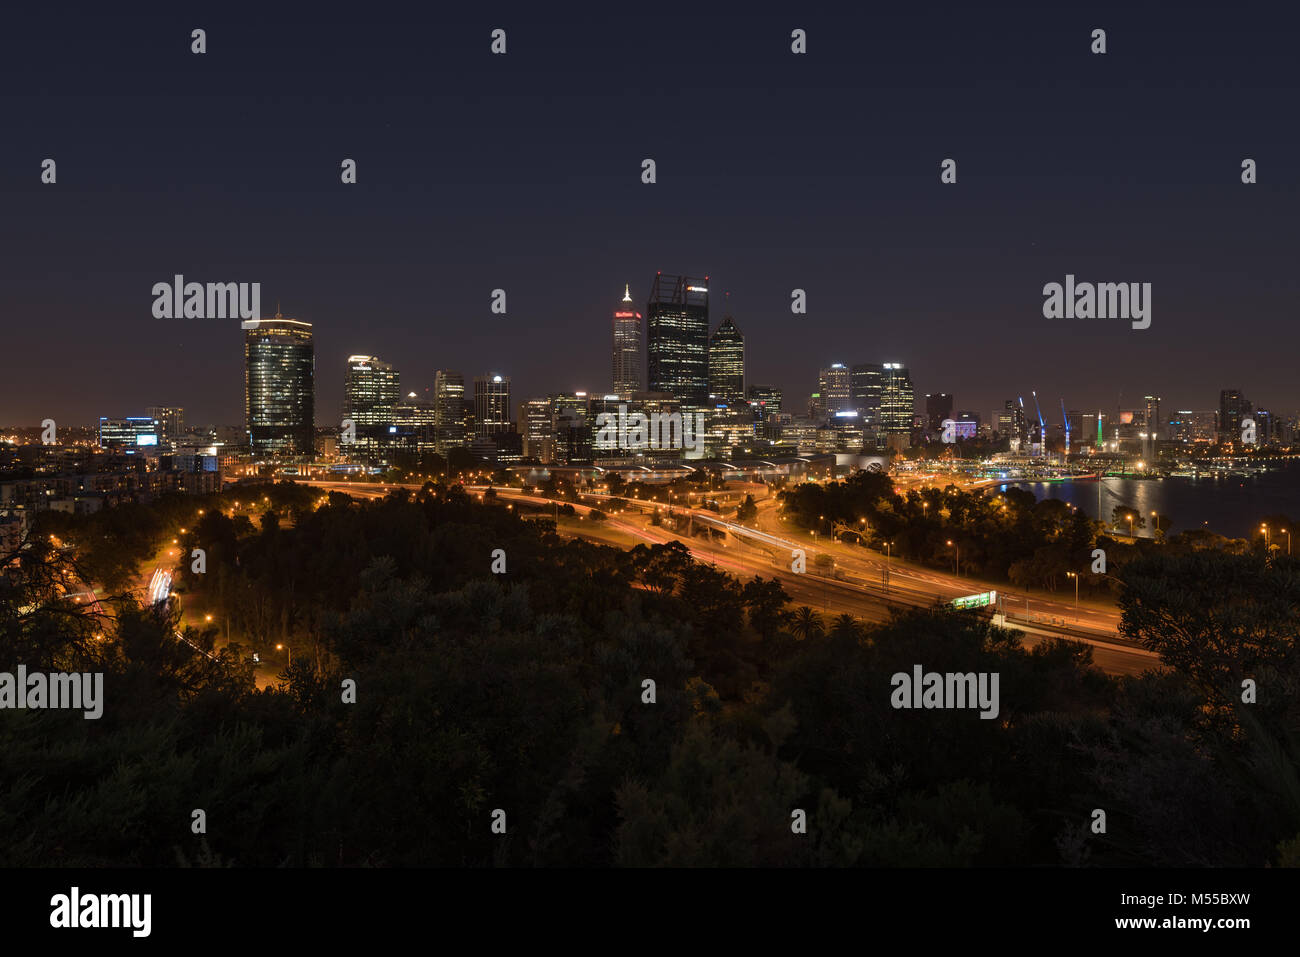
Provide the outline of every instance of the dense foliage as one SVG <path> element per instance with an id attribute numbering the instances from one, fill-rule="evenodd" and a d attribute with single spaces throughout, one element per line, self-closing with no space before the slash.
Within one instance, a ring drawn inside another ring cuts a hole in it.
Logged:
<path id="1" fill-rule="evenodd" d="M 143 610 L 120 602 L 110 624 L 66 600 L 60 577 L 77 574 L 68 555 L 39 542 L 0 582 L 0 667 L 104 671 L 107 703 L 99 721 L 74 712 L 0 711 L 0 861 L 7 865 L 837 865 L 882 866 L 1289 864 L 1300 862 L 1300 791 L 1297 787 L 1300 563 L 1210 551 L 1167 558 L 1150 554 L 1123 566 L 1125 630 L 1161 654 L 1170 667 L 1135 678 L 1111 679 L 1092 666 L 1089 647 L 1055 640 L 1033 647 L 969 612 L 916 610 L 876 628 L 791 607 L 777 581 L 739 581 L 693 560 L 680 543 L 622 551 L 558 538 L 550 521 L 522 519 L 503 504 L 471 502 L 459 488 L 428 487 L 364 504 L 333 493 L 321 507 L 282 491 L 258 525 L 211 508 L 186 522 L 185 546 L 207 550 L 205 573 L 180 565 L 181 602 L 202 602 L 223 624 L 177 637 L 176 603 Z M 942 672 L 998 672 L 1001 707 L 996 721 L 969 710 L 895 710 L 890 677 L 918 665 Z M 278 687 L 255 689 L 248 654 L 284 642 L 295 651 Z M 1078 520 L 1025 508 L 1015 521 L 1070 536 Z M 1258 704 L 1242 704 L 1242 680 L 1258 681 Z M 191 833 L 192 810 L 207 812 L 207 834 Z M 1107 811 L 1107 834 L 1088 829 L 1096 808 Z M 491 832 L 493 809 L 506 811 L 507 833 Z M 807 834 L 792 832 L 793 810 L 807 812 Z M 493 550 L 505 551 L 506 574 L 492 573 Z M 1015 561 L 991 535 L 987 555 Z M 356 681 L 356 703 L 343 703 L 344 680 Z M 655 681 L 655 703 L 645 703 L 645 679 Z"/>

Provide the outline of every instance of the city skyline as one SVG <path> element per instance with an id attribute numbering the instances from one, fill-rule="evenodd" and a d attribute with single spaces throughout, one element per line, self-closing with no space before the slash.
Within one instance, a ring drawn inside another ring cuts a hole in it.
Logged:
<path id="1" fill-rule="evenodd" d="M 1258 404 L 1291 414 L 1300 404 L 1287 351 L 1265 346 L 1289 337 L 1300 289 L 1288 238 L 1300 206 L 1300 142 L 1262 91 L 1294 89 L 1285 32 L 1257 19 L 1248 35 L 1190 13 L 1172 30 L 1166 16 L 1141 10 L 1105 12 L 1113 47 L 1105 57 L 1089 53 L 1088 24 L 1061 10 L 1028 20 L 1010 11 L 947 10 L 941 22 L 903 11 L 882 28 L 866 11 L 807 20 L 809 54 L 789 55 L 790 15 L 697 13 L 655 85 L 592 90 L 607 68 L 663 54 L 655 33 L 616 10 L 564 25 L 535 12 L 513 15 L 510 54 L 493 58 L 474 15 L 450 11 L 439 26 L 459 38 L 431 60 L 423 33 L 267 12 L 257 31 L 238 30 L 221 10 L 211 14 L 210 36 L 239 36 L 195 58 L 170 23 L 129 13 L 123 43 L 110 50 L 93 42 L 110 21 L 93 12 L 69 31 L 50 12 L 31 11 L 31 43 L 14 46 L 6 63 L 16 95 L 43 76 L 48 97 L 14 97 L 12 135 L 31 149 L 0 160 L 9 227 L 0 241 L 10 277 L 0 294 L 11 354 L 23 356 L 0 384 L 0 418 L 9 426 L 50 418 L 89 423 L 108 410 L 184 404 L 193 421 L 237 423 L 241 418 L 234 320 L 153 318 L 151 288 L 172 277 L 261 283 L 262 301 L 313 324 L 322 369 L 358 353 L 400 358 L 412 386 L 428 387 L 437 368 L 508 371 L 519 395 L 606 387 L 609 309 L 629 280 L 639 310 L 653 269 L 706 269 L 746 336 L 747 377 L 801 396 L 830 362 L 906 361 L 918 390 L 951 392 L 960 406 L 992 411 L 1009 395 L 1036 389 L 1053 406 L 1106 409 L 1160 393 L 1172 409 L 1209 407 L 1220 388 L 1244 388 Z M 1042 316 L 1043 286 L 1064 278 L 1152 283 L 1152 326 Z M 393 70 L 429 91 L 474 85 L 479 95 L 393 94 Z M 197 100 L 208 104 L 202 135 L 188 137 L 176 123 Z M 321 420 L 344 399 L 337 376 L 317 384 Z M 739 80 L 761 65 L 773 92 L 757 101 Z M 636 118 L 674 113 L 698 118 L 680 127 L 649 128 Z M 79 96 L 91 75 L 113 111 Z M 39 182 L 42 156 L 59 161 L 57 184 Z M 501 130 L 545 150 L 501 149 Z M 1259 162 L 1258 183 L 1241 183 L 1242 158 Z M 357 184 L 339 182 L 342 159 L 357 160 Z M 790 313 L 791 290 L 807 291 L 807 315 Z M 956 159 L 957 183 L 940 182 L 941 162 Z M 508 292 L 506 314 L 491 313 L 492 290 Z M 641 183 L 643 158 L 658 162 L 656 183 Z M 548 103 L 575 96 L 582 109 L 556 112 Z M 49 387 L 54 381 L 94 382 L 94 391 Z M 351 50 L 345 64 L 321 51 Z M 282 128 L 287 107 L 299 125 Z"/>
<path id="2" fill-rule="evenodd" d="M 438 375 L 450 369 L 463 376 L 465 368 L 487 370 L 481 373 L 469 372 L 471 379 L 478 375 L 505 375 L 507 384 L 516 380 L 504 365 L 485 364 L 462 366 L 444 363 L 431 370 L 426 380 L 409 371 L 409 363 L 395 364 L 384 360 L 382 352 L 364 353 L 351 352 L 338 364 L 348 372 L 342 377 L 316 372 L 310 389 L 314 404 L 314 424 L 317 429 L 337 428 L 356 400 L 348 393 L 356 376 L 355 362 L 376 362 L 379 368 L 402 376 L 400 391 L 403 395 L 433 402 L 438 392 Z M 911 414 L 917 417 L 929 417 L 924 398 L 940 389 L 930 382 L 918 388 L 911 370 L 912 363 L 871 362 L 848 364 L 832 361 L 818 371 L 788 378 L 806 383 L 806 388 L 791 390 L 778 385 L 784 397 L 784 411 L 802 417 L 813 408 L 804 409 L 810 400 L 825 403 L 826 376 L 837 370 L 847 394 L 834 401 L 835 408 L 859 408 L 879 403 L 881 386 L 865 383 L 872 370 L 900 369 L 911 395 Z M 1155 396 L 1155 417 L 1163 427 L 1178 414 L 1216 412 L 1223 406 L 1223 396 L 1233 395 L 1242 401 L 1243 389 L 1225 384 L 1209 384 L 1205 391 L 1180 402 L 1159 398 L 1160 390 L 1119 391 L 1111 403 L 1094 405 L 1067 400 L 1061 395 L 1055 402 L 1045 393 L 1045 420 L 1050 428 L 1061 428 L 1066 418 L 1055 411 L 1062 404 L 1067 412 L 1089 414 L 1094 420 L 1098 412 L 1108 415 L 1124 411 L 1145 409 L 1149 422 L 1151 414 L 1147 403 Z M 612 347 L 614 376 L 618 375 L 623 364 L 641 378 L 647 375 L 647 345 L 642 315 L 630 293 L 631 283 L 625 283 L 623 296 L 617 302 L 612 336 L 606 329 L 606 348 Z M 711 370 L 710 357 L 716 354 L 714 343 L 719 333 L 728 330 L 737 337 L 742 393 L 749 382 L 781 381 L 780 375 L 764 379 L 751 373 L 748 359 L 751 342 L 738 330 L 739 323 L 729 314 L 715 323 L 709 316 L 705 304 L 703 318 L 706 329 L 703 352 L 703 375 L 712 392 L 714 374 Z M 539 387 L 521 389 L 516 385 L 508 386 L 515 402 L 532 397 L 578 392 L 599 396 L 618 393 L 617 382 L 612 380 L 602 387 L 599 374 L 593 372 L 587 378 L 597 378 L 597 384 L 565 388 L 554 380 L 544 380 Z M 1005 397 L 988 402 L 972 401 L 947 389 L 942 392 L 954 405 L 954 412 L 967 411 L 975 413 L 981 423 L 996 425 L 999 410 L 1009 401 L 1007 394 L 1023 398 L 1022 392 L 1036 391 L 1010 385 L 999 393 Z M 246 349 L 250 329 L 281 323 L 306 328 L 310 350 L 315 348 L 317 331 L 313 323 L 277 314 L 259 319 L 239 322 L 244 335 Z M 236 420 L 205 419 L 201 413 L 185 412 L 187 422 L 211 426 L 248 425 L 247 356 L 239 373 L 244 379 L 243 409 Z M 619 345 L 629 337 L 625 331 L 629 304 L 640 337 L 639 366 L 627 365 L 627 348 Z M 1254 388 L 1244 391 L 1244 399 L 1256 410 L 1266 410 L 1275 417 L 1295 417 L 1300 406 L 1272 405 L 1258 398 Z M 169 412 L 171 408 L 152 404 L 159 399 L 155 397 L 146 404 L 125 409 L 113 408 L 110 416 L 127 418 L 143 410 L 153 415 L 154 411 Z M 84 400 L 93 405 L 92 414 L 86 420 L 72 419 L 69 424 L 77 426 L 93 425 L 105 417 L 102 404 L 92 397 Z M 904 405 L 896 403 L 893 418 L 894 431 L 903 431 Z M 176 408 L 187 410 L 195 408 L 187 396 L 168 398 Z M 337 421 L 320 414 L 322 408 L 336 407 L 344 411 Z M 0 422 L 0 427 L 33 427 L 37 421 Z M 379 422 L 357 419 L 357 425 L 375 425 Z M 1167 413 L 1162 421 L 1159 411 L 1162 400 Z M 510 408 L 507 420 L 514 421 L 516 408 Z M 337 379 L 342 385 L 336 392 L 330 385 Z M 392 395 L 387 403 L 391 406 L 396 397 Z M 322 400 L 322 382 L 327 399 Z"/>

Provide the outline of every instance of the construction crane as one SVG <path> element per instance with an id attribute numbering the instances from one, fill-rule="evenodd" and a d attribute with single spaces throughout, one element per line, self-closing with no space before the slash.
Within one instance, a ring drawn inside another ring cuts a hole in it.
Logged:
<path id="1" fill-rule="evenodd" d="M 1040 425 L 1039 440 L 1039 450 L 1041 455 L 1046 455 L 1046 435 L 1045 424 L 1037 398 L 1036 391 L 1030 391 L 1034 401 Z"/>
<path id="2" fill-rule="evenodd" d="M 1065 445 L 1064 450 L 1065 457 L 1067 464 L 1070 451 L 1070 426 L 1062 396 L 1060 400 L 1064 426 Z"/>

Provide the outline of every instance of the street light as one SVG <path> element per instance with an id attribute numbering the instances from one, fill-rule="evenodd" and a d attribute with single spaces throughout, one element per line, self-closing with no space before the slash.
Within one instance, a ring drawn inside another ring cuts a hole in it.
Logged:
<path id="1" fill-rule="evenodd" d="M 1079 574 L 1072 572 L 1067 572 L 1067 577 L 1074 578 L 1076 586 L 1075 609 L 1075 620 L 1078 621 L 1079 580 Z"/>
<path id="2" fill-rule="evenodd" d="M 291 648 L 284 644 L 276 644 L 276 650 L 286 650 L 287 654 L 287 663 L 290 668 L 292 665 L 292 659 Z"/>
<path id="3" fill-rule="evenodd" d="M 955 548 L 956 556 L 956 560 L 955 573 L 958 578 L 960 574 L 959 567 L 960 554 L 959 549 L 959 545 L 955 544 L 952 540 L 948 540 L 947 544 Z"/>
<path id="4" fill-rule="evenodd" d="M 1130 512 L 1127 517 L 1130 524 L 1130 537 L 1131 539 L 1135 537 L 1134 532 L 1134 528 L 1133 524 L 1135 517 L 1135 513 Z"/>
<path id="5" fill-rule="evenodd" d="M 1287 553 L 1289 557 L 1291 554 L 1291 534 L 1289 529 L 1279 529 L 1279 531 L 1287 535 Z"/>
<path id="6" fill-rule="evenodd" d="M 1266 554 L 1269 547 L 1269 530 L 1267 524 L 1262 524 L 1260 529 L 1264 532 L 1266 547 Z"/>

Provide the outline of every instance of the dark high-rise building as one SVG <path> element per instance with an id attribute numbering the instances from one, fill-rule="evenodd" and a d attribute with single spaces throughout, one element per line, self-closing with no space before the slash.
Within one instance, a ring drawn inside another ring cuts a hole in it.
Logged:
<path id="1" fill-rule="evenodd" d="M 400 373 L 389 364 L 374 356 L 352 355 L 347 361 L 343 418 L 352 420 L 355 427 L 356 444 L 360 449 L 373 452 L 387 442 L 395 423 L 394 410 L 400 399 Z"/>
<path id="2" fill-rule="evenodd" d="M 466 424 L 467 414 L 464 381 L 462 373 L 449 370 L 437 370 L 435 375 L 434 398 L 435 439 L 437 453 L 445 457 L 451 449 L 467 447 L 469 442 L 468 430 Z"/>
<path id="3" fill-rule="evenodd" d="M 882 374 L 880 408 L 879 432 L 886 436 L 911 436 L 914 414 L 914 392 L 908 369 L 897 363 L 882 363 Z"/>
<path id="4" fill-rule="evenodd" d="M 744 366 L 745 360 L 744 339 L 733 318 L 727 315 L 709 339 L 709 390 L 714 399 L 734 408 L 741 406 L 745 397 L 744 382 Z"/>
<path id="5" fill-rule="evenodd" d="M 633 308 L 630 287 L 625 285 L 625 294 L 613 317 L 613 392 L 623 396 L 642 390 L 642 314 Z"/>
<path id="6" fill-rule="evenodd" d="M 311 323 L 285 318 L 278 313 L 273 319 L 253 319 L 240 323 L 245 335 L 245 395 L 246 429 L 250 446 L 255 456 L 311 456 L 314 450 L 314 347 Z"/>
<path id="7" fill-rule="evenodd" d="M 1160 396 L 1148 395 L 1144 397 L 1144 429 L 1147 433 L 1153 445 L 1158 440 L 1163 438 L 1164 425 L 1161 420 L 1160 411 Z"/>
<path id="8" fill-rule="evenodd" d="M 184 409 L 179 407 L 150 407 L 145 410 L 148 416 L 158 421 L 160 443 L 175 444 L 184 434 Z"/>
<path id="9" fill-rule="evenodd" d="M 781 412 L 782 398 L 782 390 L 774 386 L 760 385 L 753 385 L 748 388 L 748 400 L 756 421 L 765 422 Z"/>
<path id="10" fill-rule="evenodd" d="M 1220 441 L 1241 443 L 1241 422 L 1252 410 L 1252 403 L 1247 400 L 1239 389 L 1225 389 L 1220 392 L 1219 425 Z"/>
<path id="11" fill-rule="evenodd" d="M 514 422 L 511 418 L 510 378 L 499 375 L 485 374 L 474 379 L 474 433 L 476 437 L 515 430 Z"/>
<path id="12" fill-rule="evenodd" d="M 952 418 L 953 404 L 953 398 L 951 394 L 943 393 L 935 393 L 925 395 L 926 406 L 927 428 L 934 433 L 942 430 L 942 422 L 946 419 Z"/>
<path id="13" fill-rule="evenodd" d="M 1011 451 L 1027 451 L 1028 430 L 1024 410 L 1018 399 L 1007 399 L 1004 404 L 1004 409 L 997 415 L 997 430 L 1000 438 L 1009 440 Z"/>
<path id="14" fill-rule="evenodd" d="M 879 421 L 881 401 L 881 391 L 883 379 L 883 367 L 880 363 L 855 364 L 850 371 L 850 405 L 859 412 L 859 418 L 865 424 L 878 425 Z"/>
<path id="15" fill-rule="evenodd" d="M 697 279 L 681 276 L 656 274 L 646 312 L 647 340 L 647 377 L 650 391 L 667 392 L 679 401 L 683 413 L 707 410 L 709 386 L 708 369 L 709 324 L 708 309 L 708 277 Z"/>
<path id="16" fill-rule="evenodd" d="M 577 392 L 553 394 L 550 398 L 552 404 L 553 462 L 561 464 L 584 464 L 593 461 L 594 415 L 591 411 L 593 402 L 616 407 L 620 400 L 619 396 L 606 396 L 603 401 L 589 395 L 585 392 Z"/>

